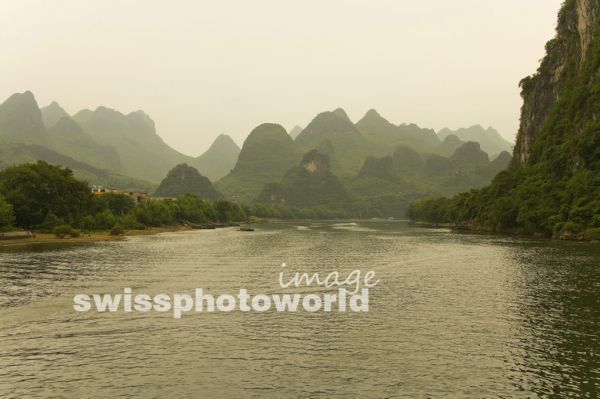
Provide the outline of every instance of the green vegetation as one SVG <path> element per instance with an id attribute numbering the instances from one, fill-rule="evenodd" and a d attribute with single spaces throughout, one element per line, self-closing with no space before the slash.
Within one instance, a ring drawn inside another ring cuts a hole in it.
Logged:
<path id="1" fill-rule="evenodd" d="M 120 223 L 115 223 L 111 229 L 110 230 L 110 234 L 114 236 L 121 235 L 125 234 L 125 230 L 122 224 Z"/>
<path id="2" fill-rule="evenodd" d="M 28 228 L 39 225 L 43 222 L 49 212 L 70 223 L 81 219 L 91 203 L 91 195 L 88 186 L 83 182 L 76 180 L 70 170 L 52 166 L 42 161 L 32 164 L 25 164 L 9 168 L 0 172 L 0 192 L 13 207 L 15 213 L 17 226 Z"/>
<path id="3" fill-rule="evenodd" d="M 6 199 L 0 194 L 0 231 L 6 230 L 10 228 L 14 223 L 15 219 L 12 205 L 6 201 Z"/>
<path id="4" fill-rule="evenodd" d="M 496 177 L 491 185 L 482 189 L 460 194 L 451 199 L 442 198 L 420 201 L 412 204 L 409 210 L 409 217 L 414 220 L 428 221 L 434 223 L 449 223 L 456 226 L 494 232 L 562 237 L 582 235 L 588 228 L 597 228 L 600 212 L 600 175 L 587 171 L 578 171 L 566 179 L 554 180 L 542 173 L 538 173 L 538 169 L 525 169 L 514 166 Z"/>
<path id="5" fill-rule="evenodd" d="M 93 195 L 87 183 L 75 179 L 71 170 L 39 161 L 34 164 L 24 164 L 0 171 L 0 229 L 4 230 L 14 227 L 30 229 L 53 233 L 59 237 L 75 237 L 79 229 L 89 232 L 95 230 L 109 231 L 114 235 L 122 234 L 125 230 L 174 225 L 181 223 L 226 223 L 234 221 L 240 222 L 248 219 L 243 208 L 236 204 L 223 200 L 210 202 L 193 195 L 185 195 L 173 201 L 165 201 L 147 200 L 136 205 L 129 196 L 121 194 Z"/>
<path id="6" fill-rule="evenodd" d="M 200 174 L 198 170 L 186 164 L 180 164 L 171 169 L 156 190 L 155 195 L 165 197 L 178 197 L 189 194 L 195 195 L 203 199 L 214 200 L 221 198 L 221 195 L 216 191 L 208 178 Z"/>
<path id="7" fill-rule="evenodd" d="M 521 84 L 524 102 L 519 133 L 515 150 L 515 160 L 508 170 L 501 173 L 485 188 L 461 194 L 451 199 L 435 199 L 414 203 L 408 212 L 412 219 L 437 223 L 444 222 L 459 226 L 488 231 L 569 238 L 596 237 L 600 218 L 600 125 L 597 112 L 600 102 L 600 81 L 595 78 L 600 59 L 600 22 L 600 9 L 592 10 L 594 17 L 583 19 L 588 25 L 583 32 L 590 32 L 589 43 L 582 48 L 579 31 L 571 29 L 580 21 L 576 1 L 566 1 L 560 13 L 557 37 L 546 45 L 547 53 L 536 74 L 523 80 Z"/>
<path id="8" fill-rule="evenodd" d="M 216 211 L 217 219 L 218 222 L 225 223 L 231 221 L 237 221 L 246 220 L 247 216 L 241 207 L 237 204 L 224 200 L 218 200 L 213 205 Z"/>
<path id="9" fill-rule="evenodd" d="M 75 238 L 80 236 L 80 232 L 72 227 L 67 225 L 61 225 L 56 227 L 55 227 L 53 231 L 56 237 L 61 238 L 70 237 Z"/>

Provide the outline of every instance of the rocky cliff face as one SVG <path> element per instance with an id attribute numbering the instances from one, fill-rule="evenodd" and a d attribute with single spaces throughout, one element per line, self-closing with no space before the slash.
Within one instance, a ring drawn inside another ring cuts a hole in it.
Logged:
<path id="1" fill-rule="evenodd" d="M 556 37 L 546 44 L 546 54 L 536 74 L 523 80 L 521 84 L 524 103 L 522 108 L 521 123 L 512 165 L 494 178 L 491 185 L 480 190 L 461 194 L 449 201 L 419 203 L 411 208 L 412 217 L 433 220 L 442 214 L 447 222 L 474 229 L 553 237 L 564 239 L 598 239 L 600 233 L 600 0 L 566 0 L 559 13 Z M 504 154 L 501 159 L 485 170 L 490 174 L 508 158 Z"/>
<path id="2" fill-rule="evenodd" d="M 519 165 L 524 166 L 530 163 L 532 150 L 540 131 L 557 102 L 565 93 L 565 88 L 570 86 L 579 76 L 588 74 L 582 70 L 590 66 L 589 55 L 595 35 L 598 31 L 598 18 L 600 11 L 600 0 L 567 0 L 563 6 L 558 18 L 557 36 L 546 44 L 547 53 L 536 74 L 521 80 L 522 95 L 524 102 L 521 112 L 521 122 L 514 153 L 514 161 Z M 596 70 L 587 83 L 598 79 L 597 66 Z M 597 120 L 600 110 L 594 113 L 593 118 Z"/>

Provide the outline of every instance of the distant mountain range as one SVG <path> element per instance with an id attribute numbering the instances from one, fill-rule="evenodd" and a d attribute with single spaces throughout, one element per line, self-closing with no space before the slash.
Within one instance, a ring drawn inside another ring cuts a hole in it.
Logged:
<path id="1" fill-rule="evenodd" d="M 441 140 L 445 140 L 449 136 L 453 135 L 455 136 L 464 142 L 471 141 L 478 142 L 483 150 L 492 156 L 496 156 L 502 152 L 505 151 L 512 153 L 512 149 L 514 145 L 503 138 L 498 131 L 491 127 L 485 129 L 479 125 L 475 125 L 468 128 L 463 128 L 453 131 L 449 129 L 445 128 L 438 132 L 438 136 Z"/>
<path id="2" fill-rule="evenodd" d="M 75 174 L 93 184 L 109 185 L 118 188 L 151 191 L 162 181 L 157 193 L 202 192 L 205 198 L 224 197 L 243 202 L 263 201 L 310 207 L 320 205 L 345 206 L 349 203 L 377 203 L 378 212 L 387 212 L 393 205 L 402 208 L 406 200 L 434 194 L 447 194 L 484 185 L 509 163 L 511 145 L 492 128 L 485 129 L 478 125 L 454 131 L 443 129 L 439 132 L 412 124 L 394 125 L 374 110 L 369 110 L 357 123 L 353 123 L 343 109 L 322 112 L 303 128 L 296 126 L 289 133 L 279 124 L 265 123 L 255 128 L 245 140 L 241 149 L 228 135 L 220 134 L 206 152 L 195 158 L 183 154 L 168 146 L 157 133 L 152 119 L 141 110 L 127 114 L 102 106 L 92 110 L 84 109 L 71 116 L 56 101 L 40 109 L 32 92 L 12 94 L 0 107 L 0 168 L 37 159 L 64 165 L 74 170 Z"/>
<path id="3" fill-rule="evenodd" d="M 40 109 L 32 93 L 28 91 L 14 94 L 0 105 L 0 150 L 6 155 L 2 160 L 3 166 L 33 160 L 34 152 L 41 159 L 52 162 L 49 158 L 50 151 L 78 162 L 69 164 L 79 178 L 83 176 L 93 184 L 106 184 L 107 180 L 103 176 L 132 176 L 125 181 L 135 185 L 118 188 L 129 189 L 155 186 L 175 164 L 187 163 L 199 169 L 212 180 L 217 180 L 227 174 L 234 166 L 240 149 L 229 136 L 219 135 L 208 151 L 196 158 L 186 156 L 171 148 L 157 135 L 153 120 L 141 110 L 126 115 L 118 111 L 102 106 L 93 110 L 81 110 L 71 117 L 56 101 Z M 97 177 L 80 168 L 83 163 L 103 172 Z M 44 151 L 28 149 L 23 144 L 43 147 Z"/>

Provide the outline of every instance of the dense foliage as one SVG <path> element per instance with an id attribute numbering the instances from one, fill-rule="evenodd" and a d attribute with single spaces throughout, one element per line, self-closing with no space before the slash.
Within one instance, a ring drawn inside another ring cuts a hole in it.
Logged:
<path id="1" fill-rule="evenodd" d="M 89 208 L 91 201 L 91 194 L 87 184 L 74 178 L 71 170 L 53 166 L 41 161 L 34 164 L 25 164 L 5 169 L 0 172 L 0 192 L 13 207 L 18 225 L 29 228 L 40 224 L 49 212 L 70 223 L 80 220 Z"/>
<path id="2" fill-rule="evenodd" d="M 193 195 L 185 195 L 173 201 L 161 201 L 149 199 L 136 205 L 128 195 L 114 194 L 93 195 L 87 184 L 74 178 L 71 170 L 40 161 L 34 164 L 25 164 L 0 171 L 0 230 L 15 227 L 34 229 L 63 236 L 74 236 L 76 229 L 87 231 L 104 230 L 117 234 L 124 230 L 187 223 L 222 223 L 247 220 L 247 215 L 239 205 L 223 200 L 210 202 Z"/>
<path id="3" fill-rule="evenodd" d="M 6 201 L 4 197 L 0 194 L 0 231 L 7 229 L 14 223 L 14 214 L 12 205 Z"/>

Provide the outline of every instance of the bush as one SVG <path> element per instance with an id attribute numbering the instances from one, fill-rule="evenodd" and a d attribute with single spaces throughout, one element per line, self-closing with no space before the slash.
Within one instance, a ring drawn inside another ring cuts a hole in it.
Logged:
<path id="1" fill-rule="evenodd" d="M 582 226 L 574 222 L 571 221 L 567 221 L 562 227 L 561 232 L 564 233 L 571 234 L 575 234 L 579 233 L 583 230 Z"/>
<path id="2" fill-rule="evenodd" d="M 41 224 L 39 225 L 39 229 L 40 231 L 50 233 L 54 231 L 56 227 L 65 225 L 65 221 L 62 219 L 57 217 L 54 213 L 50 212 L 48 212 L 48 213 Z"/>
<path id="3" fill-rule="evenodd" d="M 261 219 L 259 217 L 255 216 L 250 216 L 248 219 L 248 223 L 257 223 L 261 222 Z"/>
<path id="4" fill-rule="evenodd" d="M 68 225 L 62 225 L 54 228 L 54 233 L 56 237 L 60 238 L 64 238 L 68 236 L 72 238 L 75 238 L 80 236 L 80 232 L 72 227 Z"/>
<path id="5" fill-rule="evenodd" d="M 102 230 L 108 230 L 112 228 L 116 223 L 116 219 L 112 212 L 107 209 L 95 215 L 94 220 L 94 225 L 95 229 Z"/>
<path id="6" fill-rule="evenodd" d="M 95 219 L 92 215 L 87 215 L 82 218 L 81 225 L 80 227 L 86 231 L 90 232 L 95 229 Z"/>
<path id="7" fill-rule="evenodd" d="M 600 241 L 600 228 L 592 228 L 585 231 L 584 231 L 583 235 L 586 240 L 595 241 Z"/>
<path id="8" fill-rule="evenodd" d="M 119 224 L 121 224 L 125 230 L 145 230 L 146 226 L 136 220 L 133 216 L 134 215 L 127 215 L 121 218 L 120 219 Z"/>
<path id="9" fill-rule="evenodd" d="M 110 233 L 110 234 L 114 236 L 118 235 L 122 235 L 126 232 L 125 231 L 122 225 L 118 223 L 117 223 L 111 228 Z"/>

